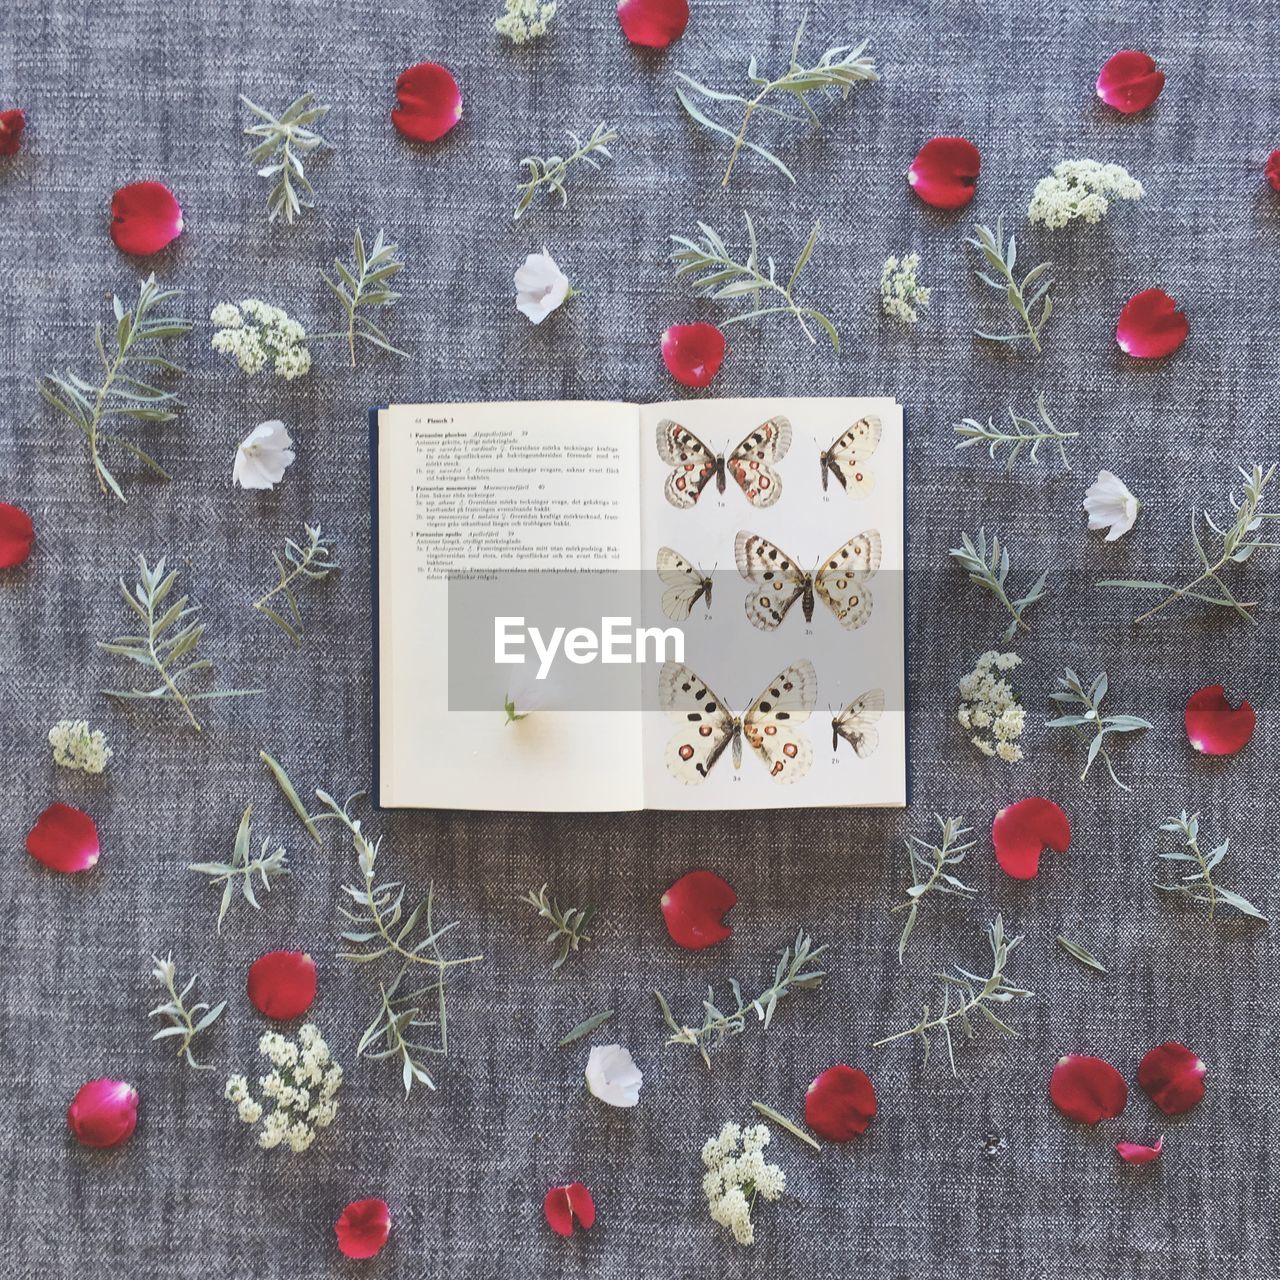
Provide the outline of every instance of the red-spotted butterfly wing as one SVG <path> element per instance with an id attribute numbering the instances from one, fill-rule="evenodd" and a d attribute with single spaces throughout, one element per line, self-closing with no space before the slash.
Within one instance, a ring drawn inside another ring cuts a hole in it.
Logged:
<path id="1" fill-rule="evenodd" d="M 771 778 L 782 783 L 792 783 L 803 777 L 812 764 L 813 750 L 808 738 L 796 729 L 807 720 L 816 705 L 817 695 L 816 673 L 811 662 L 805 659 L 788 667 L 772 681 L 753 703 L 743 718 L 742 735 L 764 763 Z"/>
<path id="2" fill-rule="evenodd" d="M 765 422 L 748 434 L 728 456 L 726 467 L 753 506 L 763 508 L 773 505 L 781 497 L 782 479 L 773 468 L 786 454 L 791 444 L 792 434 L 791 424 L 785 416 L 778 415 Z"/>

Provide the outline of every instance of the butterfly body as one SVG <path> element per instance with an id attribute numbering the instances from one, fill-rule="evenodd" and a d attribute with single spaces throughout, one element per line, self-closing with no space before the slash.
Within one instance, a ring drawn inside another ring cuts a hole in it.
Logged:
<path id="1" fill-rule="evenodd" d="M 867 415 L 856 422 L 819 455 L 823 492 L 828 490 L 828 477 L 833 476 L 850 497 L 865 498 L 874 488 L 874 476 L 866 464 L 881 440 L 882 426 L 878 416 Z"/>
<path id="2" fill-rule="evenodd" d="M 872 689 L 860 695 L 845 706 L 841 712 L 832 719 L 833 753 L 837 753 L 842 739 L 848 743 L 858 757 L 866 758 L 872 754 L 878 745 L 880 736 L 874 724 L 881 718 L 884 708 L 884 693 L 882 689 Z"/>
<path id="3" fill-rule="evenodd" d="M 781 495 L 781 478 L 772 467 L 788 452 L 791 441 L 791 428 L 788 418 L 776 416 L 753 430 L 727 455 L 713 451 L 690 430 L 669 418 L 657 423 L 656 442 L 660 459 L 673 469 L 664 483 L 664 494 L 672 505 L 683 510 L 693 507 L 713 480 L 718 493 L 725 493 L 727 475 L 731 475 L 750 503 L 761 508 L 773 505 Z"/>
<path id="4" fill-rule="evenodd" d="M 853 630 L 865 624 L 872 611 L 873 600 L 867 581 L 877 572 L 883 551 L 878 531 L 865 529 L 809 571 L 801 569 L 795 560 L 765 538 L 745 530 L 739 532 L 735 541 L 735 559 L 741 576 L 758 586 L 743 602 L 748 619 L 759 630 L 772 630 L 779 626 L 798 600 L 806 623 L 812 622 L 815 595 L 823 600 L 843 627 Z"/>
<path id="5" fill-rule="evenodd" d="M 688 618 L 700 600 L 704 601 L 706 611 L 710 613 L 712 598 L 712 579 L 673 549 L 665 546 L 659 549 L 657 556 L 657 573 L 667 589 L 662 596 L 662 609 L 667 616 L 676 621 L 682 621 Z"/>

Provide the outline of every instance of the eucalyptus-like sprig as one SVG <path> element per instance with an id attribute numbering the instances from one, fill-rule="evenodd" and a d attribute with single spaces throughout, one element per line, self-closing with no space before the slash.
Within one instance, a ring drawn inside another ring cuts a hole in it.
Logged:
<path id="1" fill-rule="evenodd" d="M 960 547 L 949 549 L 949 554 L 968 575 L 969 580 L 993 595 L 1013 619 L 1001 637 L 1004 642 L 1010 641 L 1019 629 L 1030 630 L 1023 618 L 1025 611 L 1043 596 L 1048 572 L 1043 572 L 1025 595 L 1015 600 L 1009 598 L 1005 585 L 1010 566 L 1008 546 L 1002 545 L 997 535 L 993 535 L 988 549 L 985 529 L 980 528 L 975 540 L 962 533 Z"/>
<path id="2" fill-rule="evenodd" d="M 1037 407 L 1041 423 L 1037 423 L 1016 413 L 1011 405 L 1008 409 L 1010 428 L 997 427 L 990 417 L 985 425 L 973 418 L 966 418 L 952 428 L 960 439 L 955 446 L 957 451 L 984 444 L 988 447 L 989 457 L 995 461 L 1000 450 L 1009 449 L 1005 459 L 1005 471 L 1011 474 L 1020 455 L 1029 447 L 1027 457 L 1032 462 L 1036 462 L 1038 448 L 1049 440 L 1058 451 L 1064 469 L 1071 470 L 1064 441 L 1079 438 L 1080 432 L 1063 432 L 1050 419 L 1045 407 L 1044 394 L 1037 396 Z"/>
<path id="3" fill-rule="evenodd" d="M 151 689 L 104 689 L 105 696 L 125 700 L 177 702 L 198 732 L 202 727 L 191 705 L 196 701 L 246 696 L 261 690 L 209 690 L 194 692 L 183 687 L 194 673 L 212 670 L 212 661 L 194 656 L 206 626 L 195 618 L 199 608 L 184 595 L 169 603 L 178 571 L 165 572 L 166 562 L 163 557 L 152 568 L 141 553 L 138 558 L 139 580 L 131 592 L 121 577 L 120 590 L 126 603 L 143 624 L 142 634 L 118 636 L 107 642 L 97 642 L 102 650 L 131 660 L 152 672 L 160 683 Z"/>
<path id="4" fill-rule="evenodd" d="M 659 990 L 654 993 L 667 1026 L 674 1033 L 666 1040 L 668 1045 L 685 1044 L 697 1049 L 707 1067 L 711 1068 L 710 1049 L 724 1042 L 728 1037 L 743 1033 L 747 1026 L 747 1013 L 754 1012 L 765 1029 L 770 1025 L 778 1002 L 800 990 L 816 989 L 826 977 L 825 971 L 813 967 L 819 956 L 828 949 L 826 944 L 814 948 L 808 934 L 800 930 L 793 943 L 784 948 L 776 967 L 772 984 L 757 997 L 745 1001 L 738 980 L 730 979 L 734 1005 L 730 1011 L 721 1011 L 714 1002 L 714 991 L 710 987 L 703 1003 L 704 1019 L 699 1027 L 684 1026 L 674 1019 L 669 1004 Z"/>
<path id="5" fill-rule="evenodd" d="M 787 72 L 773 79 L 758 74 L 756 57 L 750 58 L 746 77 L 758 90 L 751 98 L 711 89 L 681 72 L 676 75 L 694 93 L 712 102 L 737 104 L 743 108 L 741 123 L 736 132 L 713 119 L 697 106 L 685 90 L 677 85 L 677 97 L 690 117 L 701 126 L 728 139 L 733 146 L 721 186 L 727 186 L 738 156 L 744 147 L 758 154 L 795 182 L 793 173 L 774 153 L 745 137 L 752 118 L 757 110 L 787 121 L 820 123 L 807 97 L 812 93 L 821 93 L 828 98 L 837 93 L 845 101 L 856 83 L 879 80 L 873 59 L 865 55 L 868 43 L 830 47 L 814 65 L 804 66 L 799 62 L 799 49 L 804 33 L 806 20 L 802 20 L 794 37 Z M 771 95 L 787 95 L 805 111 L 804 115 L 779 109 L 766 101 Z"/>
<path id="6" fill-rule="evenodd" d="M 1076 672 L 1067 667 L 1049 698 L 1061 705 L 1079 705 L 1084 712 L 1062 715 L 1046 722 L 1046 728 L 1070 728 L 1081 734 L 1088 743 L 1086 764 L 1081 776 L 1083 782 L 1097 757 L 1102 756 L 1114 785 L 1127 792 L 1132 789 L 1117 777 L 1106 740 L 1108 735 L 1125 734 L 1152 728 L 1151 723 L 1134 715 L 1102 715 L 1102 703 L 1108 692 L 1109 684 L 1106 672 L 1100 673 L 1086 690 Z"/>
<path id="7" fill-rule="evenodd" d="M 1012 236 L 1005 243 L 1001 215 L 994 230 L 984 225 L 975 225 L 973 236 L 965 241 L 979 250 L 986 262 L 990 272 L 977 268 L 978 278 L 1000 296 L 1018 316 L 1024 327 L 1022 331 L 1000 334 L 975 329 L 976 336 L 1000 343 L 1011 344 L 1029 338 L 1037 353 L 1042 349 L 1040 335 L 1054 308 L 1050 294 L 1055 282 L 1048 273 L 1053 263 L 1045 262 L 1034 267 L 1019 280 L 1015 274 L 1016 261 L 1016 237 Z"/>
<path id="8" fill-rule="evenodd" d="M 1252 919 L 1267 920 L 1266 916 L 1242 896 L 1224 888 L 1215 879 L 1213 873 L 1226 856 L 1229 846 L 1229 838 L 1208 853 L 1203 852 L 1199 843 L 1199 812 L 1188 816 L 1185 810 L 1178 816 L 1167 818 L 1159 830 L 1180 836 L 1184 849 L 1160 852 L 1156 855 L 1163 860 L 1195 864 L 1195 869 L 1172 884 L 1154 881 L 1154 886 L 1158 891 L 1178 895 L 1208 906 L 1208 920 L 1213 921 L 1219 903 L 1233 908 Z"/>
<path id="9" fill-rule="evenodd" d="M 193 326 L 185 320 L 162 314 L 161 310 L 179 291 L 160 289 L 153 273 L 140 285 L 137 305 L 127 312 L 118 296 L 111 296 L 115 327 L 109 335 L 100 321 L 95 325 L 94 342 L 101 369 L 98 382 L 89 382 L 69 371 L 63 376 L 45 375 L 37 385 L 43 399 L 72 421 L 86 437 L 93 469 L 103 493 L 112 492 L 122 503 L 126 501 L 120 485 L 102 457 L 107 446 L 123 450 L 165 481 L 170 475 L 148 454 L 118 433 L 129 422 L 155 424 L 173 421 L 182 405 L 175 393 L 144 380 L 158 374 L 180 375 L 184 370 L 156 349 L 159 342 L 188 334 Z"/>
<path id="10" fill-rule="evenodd" d="M 518 900 L 535 909 L 540 918 L 552 925 L 546 941 L 557 946 L 557 956 L 552 965 L 552 971 L 560 969 L 573 952 L 577 952 L 582 944 L 591 940 L 585 929 L 593 914 L 593 908 L 562 908 L 556 899 L 548 895 L 546 883 L 538 891 L 531 890 Z"/>
<path id="11" fill-rule="evenodd" d="M 177 1056 L 186 1058 L 187 1063 L 195 1070 L 211 1070 L 211 1065 L 197 1062 L 191 1047 L 195 1037 L 212 1025 L 225 1010 L 225 1000 L 212 1007 L 207 1002 L 193 1002 L 189 1007 L 186 1001 L 200 975 L 193 975 L 179 993 L 176 982 L 176 968 L 170 955 L 162 959 L 154 955 L 152 976 L 165 988 L 169 998 L 150 1011 L 147 1016 L 164 1019 L 168 1024 L 152 1036 L 152 1040 L 171 1039 L 177 1041 Z"/>
<path id="12" fill-rule="evenodd" d="M 612 160 L 609 144 L 616 142 L 618 134 L 615 128 L 601 121 L 585 141 L 574 131 L 566 131 L 575 148 L 569 155 L 527 156 L 521 160 L 521 167 L 528 170 L 528 180 L 517 186 L 518 201 L 512 219 L 518 221 L 531 205 L 540 190 L 545 189 L 548 196 L 558 197 L 562 208 L 567 206 L 569 199 L 565 181 L 571 168 L 580 161 L 595 169 L 601 168 L 597 155 Z"/>
<path id="13" fill-rule="evenodd" d="M 279 117 L 256 105 L 243 94 L 239 99 L 262 123 L 249 126 L 243 133 L 259 142 L 249 151 L 249 159 L 258 166 L 258 176 L 276 179 L 267 201 L 270 222 L 282 216 L 291 224 L 303 207 L 314 208 L 314 190 L 305 172 L 303 157 L 331 144 L 311 128 L 329 112 L 329 105 L 314 105 L 314 94 L 309 91 L 296 98 Z"/>
<path id="14" fill-rule="evenodd" d="M 809 261 L 819 238 L 821 222 L 816 222 L 804 247 L 800 253 L 785 285 L 777 280 L 774 258 L 767 257 L 768 274 L 761 271 L 757 235 L 750 215 L 744 213 L 750 249 L 744 262 L 739 263 L 729 251 L 720 235 L 705 223 L 698 223 L 702 236 L 696 241 L 680 236 L 671 237 L 677 247 L 670 260 L 676 264 L 675 277 L 690 276 L 695 293 L 720 301 L 750 297 L 754 305 L 749 311 L 733 315 L 723 322 L 726 326 L 776 314 L 789 314 L 795 317 L 811 344 L 818 340 L 806 320 L 813 320 L 826 331 L 836 352 L 840 344 L 838 331 L 830 319 L 816 309 L 799 304 L 792 294 L 797 279 Z M 780 296 L 785 305 L 761 306 L 762 295 L 767 292 Z"/>
<path id="15" fill-rule="evenodd" d="M 1257 535 L 1263 521 L 1278 518 L 1280 512 L 1264 511 L 1262 505 L 1276 468 L 1274 464 L 1265 470 L 1255 463 L 1251 469 L 1238 467 L 1244 482 L 1242 497 L 1238 499 L 1233 491 L 1227 495 L 1233 518 L 1219 526 L 1207 510 L 1192 509 L 1190 516 L 1191 536 L 1202 567 L 1200 574 L 1182 587 L 1145 580 L 1102 580 L 1096 585 L 1106 587 L 1123 587 L 1169 593 L 1159 603 L 1136 618 L 1134 622 L 1141 622 L 1155 615 L 1177 600 L 1192 599 L 1213 605 L 1228 607 L 1247 621 L 1256 622 L 1252 612 L 1257 606 L 1257 601 L 1241 602 L 1221 576 L 1231 565 L 1245 563 L 1257 550 L 1277 548 L 1280 544 L 1260 539 Z M 1199 530 L 1200 519 L 1222 543 L 1211 553 L 1205 546 Z M 1217 594 L 1210 594 L 1208 587 L 1200 591 L 1201 584 L 1210 584 Z"/>
<path id="16" fill-rule="evenodd" d="M 301 580 L 321 580 L 342 567 L 333 557 L 333 552 L 320 527 L 303 523 L 308 544 L 304 546 L 291 538 L 286 538 L 283 559 L 278 551 L 272 554 L 279 576 L 279 582 L 254 602 L 254 607 L 280 627 L 296 644 L 300 644 L 304 626 L 295 591 Z M 272 603 L 278 595 L 283 597 L 284 605 L 279 607 Z M 283 615 L 283 607 L 288 609 L 291 620 Z"/>
<path id="17" fill-rule="evenodd" d="M 1063 935 L 1058 935 L 1056 940 L 1062 950 L 1085 966 L 1105 975 L 1109 970 L 1091 953 L 1082 945 Z"/>
<path id="18" fill-rule="evenodd" d="M 254 886 L 255 879 L 260 880 L 263 890 L 270 892 L 273 880 L 289 875 L 286 852 L 283 847 L 270 848 L 271 842 L 264 836 L 259 855 L 251 856 L 251 823 L 252 805 L 247 805 L 237 830 L 230 862 L 201 862 L 189 864 L 188 869 L 208 876 L 213 884 L 224 885 L 217 920 L 218 934 L 238 885 L 246 901 L 256 910 L 261 910 Z"/>
<path id="19" fill-rule="evenodd" d="M 946 869 L 963 863 L 967 851 L 974 847 L 976 841 L 963 839 L 972 833 L 960 818 L 935 816 L 941 830 L 941 838 L 937 844 L 912 836 L 903 841 L 908 852 L 912 884 L 907 890 L 907 900 L 891 909 L 895 912 L 904 910 L 908 912 L 898 945 L 898 958 L 901 965 L 908 939 L 917 921 L 921 906 L 928 895 L 934 892 L 966 898 L 976 895 L 978 891 L 965 884 Z"/>
<path id="20" fill-rule="evenodd" d="M 374 1019 L 364 1031 L 357 1044 L 357 1055 L 374 1061 L 399 1060 L 406 1095 L 417 1082 L 435 1092 L 436 1086 L 423 1062 L 427 1056 L 447 1056 L 447 1023 L 445 1019 L 442 993 L 437 981 L 411 991 L 401 991 L 401 985 L 412 966 L 402 966 L 389 986 L 379 983 L 380 1006 Z M 423 1032 L 431 1032 L 436 1038 L 433 1043 L 422 1039 Z M 433 1006 L 436 1013 L 427 1012 Z"/>
<path id="21" fill-rule="evenodd" d="M 988 941 L 992 956 L 989 976 L 981 977 L 953 964 L 954 973 L 942 973 L 938 975 L 945 984 L 941 1008 L 936 1014 L 925 1004 L 921 1019 L 912 1027 L 883 1038 L 872 1045 L 877 1048 L 907 1037 L 918 1037 L 924 1046 L 924 1065 L 929 1060 L 931 1034 L 941 1032 L 946 1044 L 952 1075 L 958 1076 L 955 1062 L 952 1023 L 956 1023 L 966 1041 L 976 1036 L 971 1017 L 978 1013 L 1000 1032 L 1015 1036 L 1019 1034 L 994 1013 L 992 1007 L 1005 1004 L 1016 999 L 1030 998 L 1034 993 L 1014 986 L 1005 978 L 1005 969 L 1009 956 L 1023 940 L 1021 936 L 1005 938 L 1002 916 L 998 915 L 988 930 Z"/>
<path id="22" fill-rule="evenodd" d="M 392 307 L 401 295 L 390 288 L 387 283 L 404 269 L 405 264 L 397 258 L 398 245 L 386 241 L 384 231 L 380 229 L 372 246 L 368 251 L 359 227 L 354 232 L 352 262 L 348 265 L 338 258 L 334 258 L 335 282 L 326 275 L 321 276 L 341 305 L 347 316 L 346 338 L 352 367 L 356 367 L 356 341 L 360 340 L 391 354 L 407 357 L 406 352 L 392 345 L 385 332 L 362 311 Z"/>

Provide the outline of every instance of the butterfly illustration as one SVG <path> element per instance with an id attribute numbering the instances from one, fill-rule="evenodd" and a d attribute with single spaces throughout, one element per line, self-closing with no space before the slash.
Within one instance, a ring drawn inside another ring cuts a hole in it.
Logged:
<path id="1" fill-rule="evenodd" d="M 745 579 L 760 585 L 744 599 L 746 615 L 756 629 L 771 630 L 777 628 L 798 600 L 806 623 L 813 621 L 815 591 L 846 629 L 855 629 L 864 625 L 872 613 L 873 599 L 867 583 L 881 565 L 882 545 L 878 531 L 871 529 L 859 533 L 809 572 L 802 570 L 792 559 L 765 538 L 744 530 L 739 532 L 734 545 L 738 570 Z"/>
<path id="2" fill-rule="evenodd" d="M 874 488 L 874 476 L 866 464 L 879 446 L 882 430 L 880 417 L 868 414 L 857 421 L 824 451 L 819 456 L 823 491 L 827 491 L 829 474 L 834 476 L 850 497 L 865 498 Z"/>
<path id="3" fill-rule="evenodd" d="M 657 450 L 662 461 L 675 469 L 667 478 L 664 488 L 666 498 L 675 507 L 685 510 L 694 506 L 713 478 L 718 492 L 724 494 L 728 470 L 752 505 L 761 508 L 772 506 L 781 496 L 782 479 L 772 467 L 787 454 L 792 438 L 791 424 L 785 416 L 775 416 L 754 429 L 727 456 L 716 454 L 689 430 L 671 419 L 663 419 L 656 425 Z"/>
<path id="4" fill-rule="evenodd" d="M 707 612 L 711 610 L 712 578 L 671 548 L 664 546 L 657 552 L 657 572 L 667 589 L 662 596 L 662 609 L 667 616 L 676 621 L 687 620 L 700 599 L 704 600 Z"/>
<path id="5" fill-rule="evenodd" d="M 691 786 L 703 782 L 727 748 L 731 748 L 734 771 L 741 767 L 743 737 L 762 760 L 771 778 L 784 783 L 795 782 L 807 772 L 814 756 L 810 741 L 793 727 L 807 720 L 816 704 L 817 682 L 813 664 L 807 658 L 786 668 L 766 687 L 743 716 L 737 717 L 691 669 L 681 663 L 665 662 L 660 674 L 660 701 L 663 710 L 682 727 L 669 741 L 665 755 L 668 769 L 679 781 Z"/>
<path id="6" fill-rule="evenodd" d="M 831 722 L 833 734 L 833 753 L 837 752 L 840 739 L 847 741 L 859 758 L 867 758 L 874 752 L 879 742 L 878 730 L 874 726 L 881 716 L 885 705 L 884 690 L 872 689 L 853 699 Z"/>

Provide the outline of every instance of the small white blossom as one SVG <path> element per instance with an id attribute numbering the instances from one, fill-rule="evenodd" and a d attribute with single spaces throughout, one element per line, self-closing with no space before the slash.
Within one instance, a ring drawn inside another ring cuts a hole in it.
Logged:
<path id="1" fill-rule="evenodd" d="M 595 1097 L 611 1106 L 629 1109 L 637 1105 L 643 1077 L 627 1048 L 618 1045 L 592 1046 L 585 1072 L 588 1090 Z"/>
<path id="2" fill-rule="evenodd" d="M 543 36 L 557 11 L 557 3 L 545 3 L 541 0 L 505 0 L 505 13 L 495 21 L 495 30 L 518 46 Z"/>
<path id="3" fill-rule="evenodd" d="M 313 1024 L 307 1024 L 299 1030 L 298 1043 L 274 1031 L 264 1032 L 258 1043 L 259 1053 L 273 1062 L 274 1070 L 258 1079 L 262 1097 L 274 1101 L 274 1109 L 267 1115 L 261 1103 L 250 1095 L 245 1075 L 232 1075 L 227 1082 L 224 1096 L 236 1105 L 240 1120 L 251 1125 L 263 1121 L 256 1140 L 264 1150 L 286 1144 L 293 1153 L 300 1153 L 312 1145 L 316 1131 L 332 1124 L 338 1112 L 335 1097 L 342 1080 L 342 1068 L 331 1060 L 329 1048 Z M 307 1086 L 318 1086 L 318 1095 Z"/>
<path id="4" fill-rule="evenodd" d="M 1023 758 L 1022 748 L 1017 744 L 1025 728 L 1025 710 L 1017 700 L 1012 684 L 1005 676 L 1022 662 L 1016 653 L 1001 653 L 993 650 L 985 653 L 978 659 L 974 669 L 958 682 L 958 691 L 961 699 L 957 714 L 959 724 L 971 733 L 971 742 L 985 755 L 1015 764 Z"/>
<path id="5" fill-rule="evenodd" d="M 214 350 L 233 357 L 242 371 L 251 376 L 261 373 L 270 363 L 277 376 L 289 381 L 310 372 L 311 356 L 304 327 L 282 309 L 252 297 L 238 304 L 222 303 L 212 308 L 211 319 L 216 329 L 211 344 Z"/>
<path id="6" fill-rule="evenodd" d="M 1128 200 L 1140 200 L 1145 193 L 1142 185 L 1118 164 L 1105 164 L 1089 159 L 1063 160 L 1055 166 L 1052 174 L 1040 180 L 1036 187 L 1028 209 L 1029 221 L 1053 229 L 1060 229 L 1076 218 L 1095 224 L 1105 215 L 1109 206 L 1108 196 Z"/>
<path id="7" fill-rule="evenodd" d="M 1109 529 L 1105 541 L 1116 541 L 1131 529 L 1141 509 L 1141 503 L 1118 477 L 1106 469 L 1099 471 L 1097 479 L 1087 490 L 1083 505 L 1089 517 L 1087 526 L 1091 530 Z"/>
<path id="8" fill-rule="evenodd" d="M 739 1244 L 751 1244 L 754 1240 L 754 1224 L 751 1218 L 751 1205 L 757 1195 L 768 1201 L 778 1200 L 785 1188 L 785 1173 L 778 1167 L 765 1162 L 763 1150 L 771 1138 L 767 1126 L 755 1125 L 743 1132 L 738 1125 L 728 1122 L 718 1136 L 707 1140 L 702 1149 L 702 1159 L 707 1168 L 702 1183 L 712 1221 L 731 1230 Z"/>
<path id="9" fill-rule="evenodd" d="M 892 256 L 887 259 L 883 267 L 880 288 L 882 309 L 885 314 L 905 324 L 916 324 L 920 317 L 920 312 L 928 308 L 931 297 L 931 289 L 920 285 L 918 280 L 919 254 L 911 253 L 902 257 Z"/>
<path id="10" fill-rule="evenodd" d="M 572 292 L 567 278 L 544 247 L 543 252 L 527 255 L 524 264 L 515 272 L 514 281 L 517 291 L 517 308 L 535 325 L 539 324 L 562 304 Z"/>
<path id="11" fill-rule="evenodd" d="M 293 442 L 285 425 L 276 419 L 259 425 L 240 444 L 236 452 L 233 467 L 233 482 L 246 489 L 272 490 L 277 482 L 281 481 L 287 468 L 294 462 L 296 455 L 290 446 Z"/>
<path id="12" fill-rule="evenodd" d="M 250 1097 L 245 1097 L 239 1100 L 238 1109 L 238 1114 L 241 1121 L 251 1124 L 255 1123 L 261 1118 L 263 1111 L 262 1105 Z"/>
<path id="13" fill-rule="evenodd" d="M 91 730 L 87 721 L 62 720 L 49 730 L 48 741 L 53 750 L 54 763 L 65 768 L 82 770 L 91 774 L 101 774 L 112 757 L 112 753 L 101 730 Z"/>

